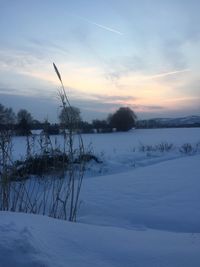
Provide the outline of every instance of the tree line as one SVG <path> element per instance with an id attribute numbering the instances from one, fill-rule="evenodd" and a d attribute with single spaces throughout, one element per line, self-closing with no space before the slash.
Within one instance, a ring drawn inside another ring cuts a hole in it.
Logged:
<path id="1" fill-rule="evenodd" d="M 61 110 L 58 117 L 59 123 L 52 124 L 46 119 L 42 122 L 34 119 L 31 113 L 25 109 L 21 109 L 16 113 L 10 108 L 5 107 L 0 103 L 0 130 L 5 129 L 11 130 L 17 135 L 27 135 L 31 133 L 31 130 L 41 129 L 49 134 L 58 134 L 63 129 L 67 128 L 71 128 L 77 131 L 81 131 L 83 133 L 102 132 L 123 131 L 127 131 L 136 126 L 137 117 L 133 110 L 128 107 L 120 107 L 117 111 L 109 115 L 105 120 L 95 119 L 91 123 L 82 120 L 81 115 L 80 109 L 76 107 L 71 106 Z"/>

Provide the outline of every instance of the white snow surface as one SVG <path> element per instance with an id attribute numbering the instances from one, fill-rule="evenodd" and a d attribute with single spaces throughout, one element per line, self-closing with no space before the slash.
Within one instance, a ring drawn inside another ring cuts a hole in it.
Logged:
<path id="1" fill-rule="evenodd" d="M 95 174 L 93 178 L 88 168 L 88 179 L 84 180 L 80 198 L 81 202 L 77 224 L 36 215 L 6 212 L 0 212 L 0 267 L 38 266 L 79 267 L 97 266 L 106 267 L 186 267 L 190 266 L 195 267 L 200 267 L 200 154 L 180 155 L 175 149 L 167 153 L 147 154 L 132 151 L 133 146 L 137 146 L 139 142 L 150 145 L 165 141 L 172 142 L 176 146 L 189 142 L 194 144 L 200 141 L 200 129 L 190 129 L 137 130 L 129 133 L 89 135 L 83 137 L 88 144 L 92 141 L 94 150 L 100 154 L 103 150 L 105 163 L 102 168 L 109 170 L 95 173 L 91 165 L 91 172 Z M 16 156 L 23 152 L 23 147 L 18 140 L 15 144 Z M 133 161 L 137 163 L 132 166 Z"/>

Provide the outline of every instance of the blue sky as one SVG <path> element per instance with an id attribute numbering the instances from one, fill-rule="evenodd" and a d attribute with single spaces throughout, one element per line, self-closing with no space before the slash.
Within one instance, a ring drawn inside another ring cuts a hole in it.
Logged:
<path id="1" fill-rule="evenodd" d="M 55 121 L 59 112 L 59 101 L 57 94 L 59 84 L 51 63 L 55 62 L 61 72 L 66 89 L 72 104 L 80 108 L 84 119 L 103 118 L 121 106 L 129 106 L 138 114 L 139 118 L 158 117 L 170 117 L 200 114 L 200 80 L 199 76 L 200 60 L 199 46 L 200 42 L 200 1 L 190 0 L 179 0 L 129 1 L 125 0 L 81 1 L 46 1 L 0 0 L 0 31 L 1 35 L 0 50 L 0 103 L 12 107 L 17 111 L 20 107 L 29 109 L 37 119 L 43 119 L 48 117 L 51 121 Z"/>

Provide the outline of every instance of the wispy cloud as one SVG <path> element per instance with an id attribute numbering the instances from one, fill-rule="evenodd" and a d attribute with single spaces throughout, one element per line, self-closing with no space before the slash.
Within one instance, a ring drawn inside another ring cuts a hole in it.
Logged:
<path id="1" fill-rule="evenodd" d="M 136 104 L 132 105 L 133 109 L 140 112 L 156 111 L 163 110 L 164 108 L 163 106 L 155 105 L 134 105 Z"/>
<path id="2" fill-rule="evenodd" d="M 106 26 L 95 22 L 79 16 L 75 16 L 82 20 L 90 24 L 94 25 L 107 31 L 109 31 L 116 34 L 121 35 L 125 34 L 117 30 L 110 27 L 108 27 Z"/>

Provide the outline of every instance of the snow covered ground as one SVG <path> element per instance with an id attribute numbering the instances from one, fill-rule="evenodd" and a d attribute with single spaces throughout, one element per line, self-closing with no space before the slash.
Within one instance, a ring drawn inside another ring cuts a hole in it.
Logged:
<path id="1" fill-rule="evenodd" d="M 198 150 L 194 153 L 184 154 L 179 151 L 180 146 L 186 143 L 197 144 L 200 140 L 200 128 L 194 129 L 170 129 L 148 130 L 137 130 L 127 133 L 84 135 L 85 144 L 92 144 L 93 150 L 103 157 L 104 163 L 99 165 L 91 164 L 88 168 L 81 192 L 81 202 L 77 223 L 71 223 L 37 215 L 20 214 L 5 212 L 0 212 L 0 267 L 37 266 L 80 267 L 93 266 L 110 267 L 114 266 L 125 267 L 155 267 L 200 266 L 200 154 Z M 173 143 L 173 148 L 169 151 L 142 151 L 138 148 L 142 145 L 155 145 L 163 142 Z M 24 140 L 14 142 L 15 157 L 23 156 L 25 149 L 23 145 Z"/>
<path id="2" fill-rule="evenodd" d="M 185 154 L 180 152 L 180 147 L 184 144 L 189 143 L 195 146 L 198 144 L 198 149 L 200 153 L 200 128 L 191 128 L 175 129 L 172 128 L 168 129 L 137 129 L 126 133 L 90 134 L 82 134 L 86 151 L 90 151 L 104 161 L 103 164 L 90 164 L 85 174 L 86 177 L 92 177 L 96 176 L 122 172 L 136 168 L 154 164 L 160 162 L 185 156 Z M 13 156 L 14 160 L 22 158 L 26 155 L 26 139 L 23 137 L 15 137 L 13 141 Z M 174 146 L 168 151 L 161 152 L 158 148 L 156 151 L 143 151 L 141 150 L 147 146 L 152 146 L 161 145 L 164 144 L 171 144 Z M 62 148 L 62 136 L 52 136 L 52 144 L 57 143 Z M 38 151 L 38 137 L 36 136 L 34 140 L 34 146 L 33 153 Z"/>

